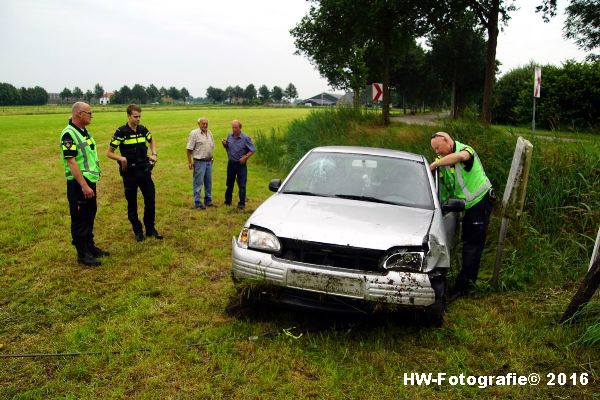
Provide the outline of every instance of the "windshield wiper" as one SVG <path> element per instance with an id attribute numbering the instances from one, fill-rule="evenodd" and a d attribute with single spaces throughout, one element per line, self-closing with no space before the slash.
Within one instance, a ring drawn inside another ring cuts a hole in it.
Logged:
<path id="1" fill-rule="evenodd" d="M 368 196 L 355 195 L 345 194 L 336 194 L 335 197 L 347 199 L 358 200 L 366 201 L 385 204 L 390 204 L 397 205 L 400 203 L 388 201 L 379 198 Z"/>
<path id="2" fill-rule="evenodd" d="M 287 194 L 293 194 L 311 196 L 323 196 L 320 194 L 307 191 L 295 191 L 292 190 L 288 191 L 284 191 L 280 193 Z"/>

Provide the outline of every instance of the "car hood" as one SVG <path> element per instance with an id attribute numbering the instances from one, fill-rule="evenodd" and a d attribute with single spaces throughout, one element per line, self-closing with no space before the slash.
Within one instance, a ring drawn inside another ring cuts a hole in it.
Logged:
<path id="1" fill-rule="evenodd" d="M 434 211 L 430 210 L 346 199 L 282 194 L 274 194 L 255 211 L 245 226 L 255 225 L 268 229 L 278 237 L 355 247 L 383 250 L 396 246 L 422 246 L 424 237 L 428 234 Z"/>

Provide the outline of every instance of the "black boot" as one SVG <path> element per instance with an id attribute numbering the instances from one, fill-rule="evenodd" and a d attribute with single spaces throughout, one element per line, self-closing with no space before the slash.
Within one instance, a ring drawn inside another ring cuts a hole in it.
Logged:
<path id="1" fill-rule="evenodd" d="M 87 248 L 89 253 L 95 258 L 106 257 L 110 255 L 110 253 L 97 247 L 94 243 L 90 243 L 92 244 L 88 244 Z"/>
<path id="2" fill-rule="evenodd" d="M 145 238 L 142 232 L 135 232 L 134 230 L 134 236 L 136 241 L 140 242 L 144 241 Z"/>
<path id="3" fill-rule="evenodd" d="M 162 240 L 163 238 L 163 236 L 158 233 L 156 229 L 151 229 L 146 231 L 146 236 L 149 237 L 154 237 L 155 239 Z"/>
<path id="4" fill-rule="evenodd" d="M 97 267 L 101 265 L 101 262 L 94 257 L 87 249 L 87 246 L 83 245 L 81 246 L 76 246 L 77 252 L 77 259 L 78 263 L 82 264 L 88 267 Z"/>

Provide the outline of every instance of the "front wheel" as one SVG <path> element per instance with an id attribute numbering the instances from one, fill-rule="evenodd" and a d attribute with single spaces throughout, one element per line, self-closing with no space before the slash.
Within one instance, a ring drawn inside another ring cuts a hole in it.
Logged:
<path id="1" fill-rule="evenodd" d="M 431 279 L 431 284 L 435 294 L 435 302 L 431 305 L 425 308 L 425 322 L 431 326 L 440 327 L 443 325 L 447 302 L 446 297 L 446 289 L 447 285 L 446 276 Z"/>

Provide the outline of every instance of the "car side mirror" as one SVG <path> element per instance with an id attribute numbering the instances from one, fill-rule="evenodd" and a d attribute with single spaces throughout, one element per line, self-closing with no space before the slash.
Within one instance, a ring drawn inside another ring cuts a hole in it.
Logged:
<path id="1" fill-rule="evenodd" d="M 465 210 L 465 201 L 461 199 L 452 198 L 447 201 L 447 203 L 443 204 L 441 208 L 443 213 L 454 212 L 461 212 Z"/>
<path id="2" fill-rule="evenodd" d="M 277 192 L 281 184 L 281 179 L 272 179 L 269 183 L 269 190 L 272 192 Z"/>

